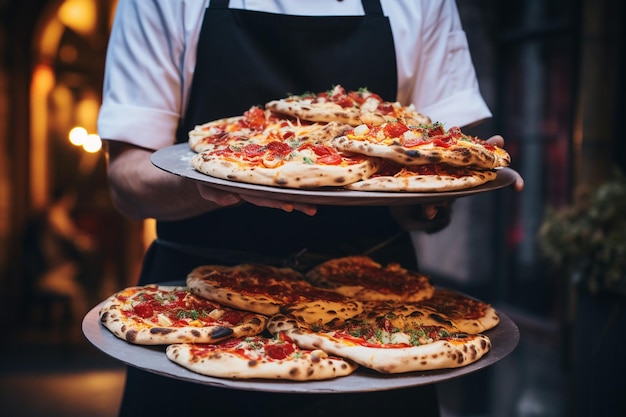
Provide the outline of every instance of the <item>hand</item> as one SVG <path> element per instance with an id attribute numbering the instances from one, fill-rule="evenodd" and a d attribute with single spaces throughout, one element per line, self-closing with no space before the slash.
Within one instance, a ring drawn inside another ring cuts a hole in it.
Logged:
<path id="1" fill-rule="evenodd" d="M 504 138 L 500 135 L 495 135 L 490 138 L 485 140 L 492 145 L 494 145 L 504 149 Z M 524 186 L 524 181 L 520 174 L 514 171 L 516 176 L 513 186 L 514 190 L 519 192 L 523 190 Z"/>
<path id="2" fill-rule="evenodd" d="M 391 208 L 391 212 L 396 221 L 406 230 L 417 230 L 428 233 L 434 233 L 446 227 L 451 220 L 452 204 L 454 200 L 442 201 L 410 206 L 395 206 Z"/>
<path id="3" fill-rule="evenodd" d="M 198 190 L 200 194 L 204 199 L 212 202 L 221 207 L 225 207 L 235 205 L 245 201 L 257 206 L 280 209 L 287 212 L 299 211 L 311 216 L 316 214 L 317 210 L 317 206 L 268 198 L 258 197 L 248 195 L 232 193 L 220 190 L 205 184 L 197 183 Z"/>

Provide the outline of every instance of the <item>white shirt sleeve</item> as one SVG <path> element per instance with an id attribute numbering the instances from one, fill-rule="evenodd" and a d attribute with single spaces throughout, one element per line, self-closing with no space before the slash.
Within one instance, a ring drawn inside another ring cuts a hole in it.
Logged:
<path id="1" fill-rule="evenodd" d="M 196 49 L 205 9 L 210 0 L 119 0 L 108 47 L 102 103 L 98 121 L 98 133 L 104 139 L 123 141 L 150 149 L 159 149 L 173 144 L 180 117 L 184 113 L 196 62 Z M 383 11 L 390 18 L 396 51 L 398 71 L 398 100 L 406 104 L 413 103 L 419 111 L 448 126 L 463 126 L 492 116 L 480 93 L 465 33 L 462 28 L 455 2 L 451 0 L 382 0 Z M 298 2 L 291 0 L 231 0 L 231 7 L 295 14 L 311 12 L 308 8 L 309 0 Z M 363 13 L 360 0 L 345 0 L 341 2 L 325 0 L 328 7 L 315 9 L 332 14 L 359 15 Z"/>
<path id="2" fill-rule="evenodd" d="M 456 3 L 451 0 L 437 1 L 407 2 L 402 6 L 388 2 L 383 4 L 390 10 L 392 5 L 405 9 L 394 11 L 392 25 L 397 56 L 399 78 L 398 101 L 405 103 L 413 103 L 419 111 L 428 116 L 435 122 L 441 122 L 448 127 L 455 126 L 464 126 L 492 116 L 480 92 L 465 32 L 463 31 Z"/>
<path id="3" fill-rule="evenodd" d="M 187 38 L 199 35 L 203 13 L 193 13 L 193 8 L 188 7 L 187 1 L 165 1 L 119 0 L 108 47 L 103 90 L 103 100 L 98 121 L 98 130 L 101 138 L 122 141 L 151 149 L 158 149 L 175 143 L 175 131 L 184 108 L 186 93 L 189 89 L 195 64 L 195 46 L 191 55 Z M 202 7 L 202 1 L 191 0 Z"/>

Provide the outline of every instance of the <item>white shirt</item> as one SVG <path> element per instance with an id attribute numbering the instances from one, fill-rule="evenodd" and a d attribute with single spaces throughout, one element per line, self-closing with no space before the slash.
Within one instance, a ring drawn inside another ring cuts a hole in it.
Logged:
<path id="1" fill-rule="evenodd" d="M 210 0 L 119 0 L 109 42 L 105 71 L 103 99 L 98 121 L 98 134 L 105 139 L 123 141 L 150 149 L 158 149 L 175 143 L 175 133 L 180 117 L 184 114 L 195 67 L 197 45 L 205 9 Z M 383 11 L 390 20 L 396 50 L 398 77 L 398 100 L 404 104 L 413 103 L 420 112 L 447 126 L 463 126 L 490 117 L 490 112 L 480 93 L 465 33 L 462 28 L 455 1 L 449 0 L 381 0 Z M 230 0 L 230 7 L 234 8 L 297 15 L 364 15 L 361 0 Z M 362 57 L 365 63 L 373 57 Z"/>

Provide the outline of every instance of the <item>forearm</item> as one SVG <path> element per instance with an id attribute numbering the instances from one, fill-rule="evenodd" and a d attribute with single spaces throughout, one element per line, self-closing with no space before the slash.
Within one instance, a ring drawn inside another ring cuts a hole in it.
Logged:
<path id="1" fill-rule="evenodd" d="M 190 217 L 221 207 L 214 202 L 202 198 L 199 192 L 195 182 L 164 172 L 153 165 L 150 160 L 151 151 L 130 145 L 117 142 L 107 141 L 107 170 L 111 196 L 113 203 L 121 213 L 133 219 L 154 218 L 160 220 L 177 220 Z"/>

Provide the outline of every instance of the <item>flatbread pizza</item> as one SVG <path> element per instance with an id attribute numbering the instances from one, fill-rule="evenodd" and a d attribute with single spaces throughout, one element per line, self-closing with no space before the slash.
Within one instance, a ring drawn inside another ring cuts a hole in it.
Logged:
<path id="1" fill-rule="evenodd" d="M 298 272 L 290 268 L 280 268 L 267 265 L 251 264 L 241 264 L 236 266 L 206 265 L 195 268 L 187 277 L 186 282 L 191 291 L 199 296 L 235 308 L 271 316 L 285 311 L 307 322 L 321 323 L 341 322 L 362 312 L 362 302 L 331 290 L 312 285 Z"/>
<path id="2" fill-rule="evenodd" d="M 392 102 L 384 100 L 377 94 L 370 91 L 365 87 L 355 91 L 346 91 L 342 85 L 335 85 L 328 91 L 315 93 L 309 92 L 298 95 L 291 95 L 285 98 L 277 99 L 266 103 L 265 108 L 277 113 L 302 120 L 317 122 L 336 122 L 345 123 L 354 126 L 365 124 L 376 126 L 389 122 L 394 122 L 400 120 L 410 124 L 422 124 L 431 122 L 430 118 L 416 111 L 413 105 L 405 106 L 398 102 Z"/>
<path id="3" fill-rule="evenodd" d="M 233 379 L 263 379 L 301 381 L 325 380 L 350 375 L 359 367 L 356 363 L 337 356 L 333 356 L 320 349 L 302 349 L 284 334 L 278 334 L 272 337 L 258 336 L 242 338 L 234 338 L 215 344 L 177 344 L 169 345 L 166 349 L 166 355 L 172 361 L 199 374 L 215 377 Z"/>
<path id="4" fill-rule="evenodd" d="M 351 298 L 363 301 L 379 301 L 416 302 L 430 298 L 434 291 L 434 287 L 427 276 L 404 268 L 395 262 L 384 266 L 367 256 L 359 255 L 331 259 L 318 265 L 306 272 L 305 276 L 311 282 L 318 287 L 330 289 Z"/>
<path id="5" fill-rule="evenodd" d="M 246 311 L 232 309 L 194 295 L 185 287 L 147 285 L 127 288 L 112 295 L 104 302 L 99 312 L 100 322 L 117 337 L 130 343 L 142 345 L 163 345 L 182 342 L 215 343 L 233 337 L 255 335 L 263 331 L 267 320 L 266 316 Z"/>
<path id="6" fill-rule="evenodd" d="M 444 128 L 443 124 L 439 123 L 424 125 L 412 125 L 401 122 L 392 122 L 379 126 L 369 126 L 364 124 L 347 131 L 345 135 L 336 137 L 331 140 L 331 144 L 338 150 L 374 156 L 395 162 L 402 165 L 425 165 L 440 164 L 459 167 L 472 167 L 476 169 L 494 169 L 508 166 L 510 162 L 510 155 L 504 150 L 481 139 L 464 134 L 459 127 Z"/>
<path id="7" fill-rule="evenodd" d="M 335 85 L 329 91 L 292 95 L 267 102 L 264 107 L 252 106 L 241 115 L 212 121 L 196 126 L 189 134 L 189 146 L 196 154 L 191 160 L 191 165 L 195 170 L 212 177 L 237 182 L 284 188 L 303 189 L 338 188 L 357 191 L 388 192 L 440 192 L 470 189 L 497 179 L 497 169 L 509 166 L 511 158 L 508 152 L 481 139 L 465 134 L 456 126 L 446 129 L 443 125 L 416 111 L 414 106 L 383 100 L 379 95 L 364 88 L 354 91 L 347 91 L 340 85 Z"/>
<path id="8" fill-rule="evenodd" d="M 321 349 L 333 355 L 337 355 L 384 374 L 393 374 L 440 369 L 458 368 L 476 362 L 490 350 L 491 342 L 487 336 L 480 334 L 453 333 L 440 326 L 425 326 L 413 323 L 407 323 L 401 328 L 387 325 L 385 321 L 373 322 L 361 321 L 358 317 L 348 320 L 340 326 L 326 328 L 322 326 L 312 326 L 285 315 L 277 315 L 270 318 L 268 325 L 269 331 L 274 334 L 284 333 L 301 347 Z"/>
<path id="9" fill-rule="evenodd" d="M 324 380 L 349 375 L 361 366 L 383 374 L 396 374 L 463 367 L 479 360 L 491 350 L 491 340 L 483 333 L 499 324 L 499 315 L 491 305 L 450 289 L 433 287 L 428 278 L 396 264 L 381 265 L 368 257 L 359 255 L 331 259 L 321 263 L 304 274 L 290 268 L 262 264 L 202 265 L 189 272 L 185 286 L 133 286 L 117 292 L 103 302 L 99 312 L 100 324 L 124 342 L 142 345 L 165 345 L 165 358 L 195 373 L 219 378 L 240 379 L 266 379 L 300 381 Z"/>

